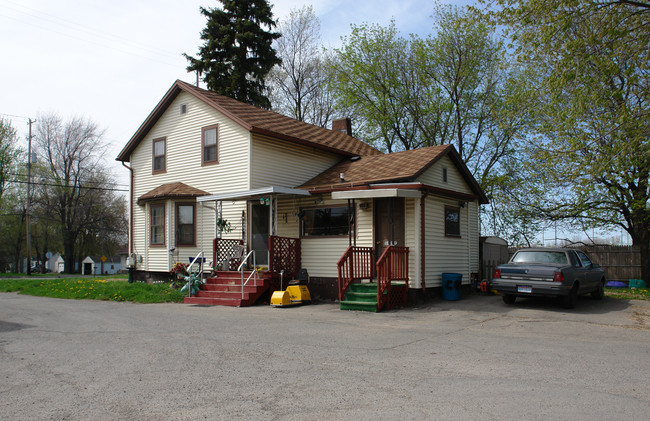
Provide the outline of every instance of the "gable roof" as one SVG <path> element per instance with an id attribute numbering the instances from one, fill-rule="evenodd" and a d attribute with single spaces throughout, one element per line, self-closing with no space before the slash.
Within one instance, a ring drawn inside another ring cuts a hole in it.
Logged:
<path id="1" fill-rule="evenodd" d="M 330 168 L 297 188 L 313 191 L 324 190 L 332 191 L 383 183 L 405 183 L 412 182 L 444 156 L 448 156 L 453 162 L 472 191 L 479 199 L 480 203 L 489 203 L 486 196 L 452 145 L 448 144 L 380 155 L 364 156 L 357 159 L 348 159 Z M 344 182 L 340 178 L 341 172 L 344 176 Z"/>
<path id="2" fill-rule="evenodd" d="M 116 160 L 124 162 L 128 162 L 133 151 L 142 140 L 180 92 L 185 92 L 190 94 L 226 116 L 250 132 L 285 140 L 348 156 L 369 155 L 383 154 L 379 150 L 353 137 L 341 132 L 327 129 L 299 121 L 272 111 L 259 108 L 197 87 L 182 81 L 177 80 L 168 91 L 119 154 Z"/>
<path id="3" fill-rule="evenodd" d="M 137 203 L 140 204 L 143 202 L 171 198 L 177 199 L 182 198 L 195 198 L 201 196 L 209 195 L 209 193 L 199 189 L 187 185 L 181 182 L 175 182 L 173 183 L 163 184 L 144 194 L 138 198 Z"/>

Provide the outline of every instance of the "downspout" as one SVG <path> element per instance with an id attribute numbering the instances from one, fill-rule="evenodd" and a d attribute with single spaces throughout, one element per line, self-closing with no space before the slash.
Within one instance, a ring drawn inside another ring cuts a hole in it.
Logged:
<path id="1" fill-rule="evenodd" d="M 122 161 L 122 165 L 130 171 L 130 181 L 129 216 L 129 249 L 128 254 L 130 257 L 133 252 L 133 225 L 134 227 L 133 218 L 133 199 L 134 189 L 133 185 L 134 179 L 134 175 L 133 168 L 126 165 L 124 161 Z"/>
<path id="2" fill-rule="evenodd" d="M 422 195 L 420 201 L 420 238 L 421 242 L 420 247 L 421 271 L 421 282 L 422 292 L 426 294 L 425 275 L 425 269 L 426 265 L 425 254 L 425 245 L 426 241 L 425 234 L 425 201 L 428 194 L 425 190 Z"/>

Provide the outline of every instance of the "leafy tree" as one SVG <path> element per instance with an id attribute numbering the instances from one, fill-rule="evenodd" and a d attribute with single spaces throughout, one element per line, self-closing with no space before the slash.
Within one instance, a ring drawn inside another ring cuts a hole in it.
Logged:
<path id="1" fill-rule="evenodd" d="M 275 47 L 282 62 L 273 68 L 269 75 L 269 81 L 270 95 L 274 110 L 293 118 L 323 127 L 327 126 L 333 115 L 333 97 L 327 87 L 328 76 L 326 63 L 328 59 L 320 45 L 320 23 L 311 6 L 303 6 L 302 8 L 291 10 L 288 20 L 279 24 L 278 29 L 281 35 L 276 41 Z"/>
<path id="2" fill-rule="evenodd" d="M 34 140 L 35 146 L 46 160 L 44 171 L 38 174 L 40 181 L 36 183 L 35 206 L 39 209 L 38 216 L 44 220 L 55 218 L 63 248 L 66 272 L 74 272 L 74 264 L 80 257 L 76 252 L 79 245 L 80 237 L 90 229 L 95 229 L 100 222 L 107 227 L 117 226 L 115 221 L 124 217 L 117 212 L 120 208 L 112 205 L 117 199 L 103 187 L 112 183 L 103 165 L 102 157 L 106 147 L 102 140 L 102 133 L 93 122 L 78 118 L 74 118 L 66 122 L 54 114 L 40 116 Z"/>
<path id="3" fill-rule="evenodd" d="M 377 148 L 389 152 L 411 149 L 423 146 L 420 128 L 408 109 L 418 108 L 420 102 L 415 94 L 422 87 L 414 70 L 411 66 L 414 62 L 409 41 L 399 36 L 394 21 L 387 27 L 364 24 L 359 26 L 353 25 L 351 34 L 343 39 L 342 48 L 333 50 L 337 59 L 334 63 L 333 79 L 330 85 L 342 106 L 350 108 L 361 121 L 355 121 L 360 137 Z"/>
<path id="4" fill-rule="evenodd" d="M 272 42 L 280 36 L 278 33 L 270 32 L 275 26 L 270 4 L 265 0 L 220 0 L 224 9 L 212 9 L 200 8 L 201 12 L 207 19 L 207 24 L 201 33 L 201 38 L 205 42 L 199 49 L 199 59 L 183 54 L 189 62 L 188 71 L 196 71 L 203 74 L 203 80 L 210 90 L 262 108 L 270 108 L 270 103 L 265 94 L 266 87 L 265 78 L 274 65 L 281 63 L 272 47 Z"/>
<path id="5" fill-rule="evenodd" d="M 17 159 L 19 151 L 16 146 L 17 142 L 17 134 L 15 129 L 8 120 L 0 117 L 0 200 L 1 200 L 6 187 L 6 183 L 11 179 L 16 170 Z"/>
<path id="6" fill-rule="evenodd" d="M 513 66 L 507 61 L 504 46 L 495 39 L 493 25 L 482 20 L 480 15 L 451 7 L 440 7 L 436 13 L 436 32 L 425 39 L 412 36 L 409 40 L 399 36 L 394 23 L 385 28 L 375 25 L 353 26 L 351 34 L 336 53 L 338 59 L 333 84 L 339 102 L 353 108 L 361 119 L 360 137 L 387 152 L 451 143 L 455 145 L 461 156 L 490 199 L 491 204 L 482 208 L 483 231 L 507 237 L 512 241 L 527 243 L 533 236 L 538 226 L 524 221 L 520 214 L 517 193 L 525 176 L 520 165 L 522 151 L 519 145 L 531 122 L 526 99 L 518 93 L 528 78 L 524 70 Z"/>
<path id="7" fill-rule="evenodd" d="M 573 221 L 585 227 L 621 227 L 629 233 L 635 246 L 640 247 L 643 279 L 650 280 L 650 117 L 650 73 L 648 48 L 650 37 L 650 4 L 644 1 L 548 0 L 502 0 L 491 3 L 490 15 L 506 26 L 518 60 L 529 67 L 532 75 L 527 92 L 535 107 L 536 136 L 530 146 L 531 156 L 529 167 L 537 172 L 538 189 L 526 205 L 529 214 L 539 218 Z"/>

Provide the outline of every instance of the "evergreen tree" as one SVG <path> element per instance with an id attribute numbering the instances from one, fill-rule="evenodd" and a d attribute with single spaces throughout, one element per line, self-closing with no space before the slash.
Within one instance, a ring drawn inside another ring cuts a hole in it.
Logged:
<path id="1" fill-rule="evenodd" d="M 200 72 L 209 90 L 263 108 L 270 108 L 270 103 L 266 95 L 265 77 L 273 66 L 281 62 L 272 47 L 272 42 L 281 35 L 270 31 L 275 27 L 270 4 L 265 0 L 220 0 L 224 9 L 211 9 L 201 8 L 201 12 L 207 19 L 207 24 L 201 33 L 201 39 L 205 41 L 199 50 L 199 59 L 184 54 L 190 63 L 186 70 Z"/>

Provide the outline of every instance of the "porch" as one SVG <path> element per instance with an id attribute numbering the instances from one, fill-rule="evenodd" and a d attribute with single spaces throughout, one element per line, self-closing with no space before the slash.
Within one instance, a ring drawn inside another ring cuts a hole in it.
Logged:
<path id="1" fill-rule="evenodd" d="M 185 303 L 209 305 L 249 306 L 262 299 L 268 299 L 273 291 L 279 290 L 290 280 L 296 278 L 301 267 L 301 239 L 275 236 L 270 236 L 268 244 L 269 256 L 269 267 L 262 267 L 255 265 L 255 260 L 248 257 L 255 254 L 255 250 L 245 253 L 246 248 L 242 240 L 215 238 L 213 242 L 213 260 L 215 268 L 195 297 L 186 298 Z M 375 250 L 371 247 L 349 246 L 337 263 L 338 279 L 338 296 L 341 310 L 358 310 L 376 312 L 402 307 L 408 305 L 408 261 L 409 251 L 408 247 L 392 246 L 386 247 L 375 264 L 374 260 Z"/>

